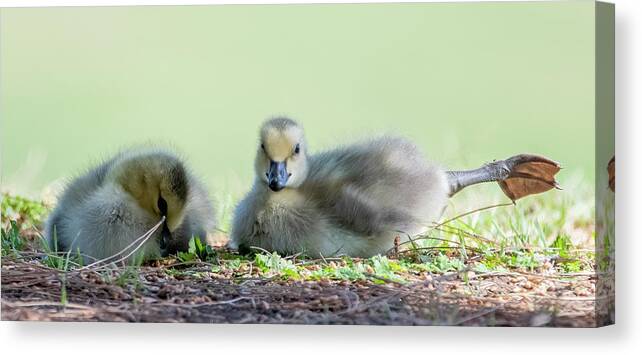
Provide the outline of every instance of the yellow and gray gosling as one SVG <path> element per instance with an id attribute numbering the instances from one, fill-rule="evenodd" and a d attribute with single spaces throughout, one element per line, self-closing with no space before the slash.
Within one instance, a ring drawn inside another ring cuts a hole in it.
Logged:
<path id="1" fill-rule="evenodd" d="M 236 208 L 229 246 L 242 249 L 256 247 L 284 254 L 303 253 L 313 257 L 341 255 L 367 257 L 384 253 L 392 248 L 396 237 L 414 236 L 426 231 L 429 226 L 440 218 L 450 196 L 467 186 L 486 181 L 498 181 L 506 194 L 514 200 L 529 194 L 545 191 L 556 186 L 553 176 L 559 169 L 559 164 L 544 158 L 531 155 L 521 155 L 488 164 L 478 169 L 460 172 L 448 172 L 426 160 L 414 144 L 403 138 L 384 136 L 313 155 L 309 153 L 302 127 L 290 118 L 275 118 L 265 122 L 261 128 L 255 163 L 256 178 L 253 187 Z"/>
<path id="2" fill-rule="evenodd" d="M 142 255 L 143 260 L 152 259 L 182 250 L 187 250 L 189 239 L 193 236 L 198 236 L 204 241 L 207 233 L 215 227 L 214 211 L 206 189 L 187 169 L 182 161 L 174 154 L 168 151 L 148 148 L 125 151 L 74 179 L 66 188 L 53 212 L 47 220 L 45 234 L 51 248 L 60 251 L 80 251 L 87 263 L 108 258 L 120 252 L 156 225 L 164 215 L 165 221 L 137 252 L 125 261 L 131 263 L 137 255 Z M 132 250 L 137 244 L 127 250 Z"/>

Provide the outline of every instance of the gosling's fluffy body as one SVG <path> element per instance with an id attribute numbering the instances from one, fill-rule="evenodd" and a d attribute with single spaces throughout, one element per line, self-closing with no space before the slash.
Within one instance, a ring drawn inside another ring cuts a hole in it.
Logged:
<path id="1" fill-rule="evenodd" d="M 144 259 L 158 258 L 164 253 L 187 249 L 189 240 L 194 234 L 205 239 L 207 231 L 213 230 L 215 224 L 214 211 L 206 189 L 175 154 L 166 150 L 154 148 L 145 148 L 124 151 L 71 181 L 66 188 L 46 224 L 46 237 L 53 250 L 80 252 L 87 262 L 104 259 L 117 254 L 159 222 L 162 216 L 156 203 L 161 195 L 167 202 L 166 224 L 157 230 L 140 249 Z M 160 240 L 164 227 L 170 231 L 165 250 L 161 250 Z M 126 261 L 132 262 L 134 255 Z"/>
<path id="2" fill-rule="evenodd" d="M 413 143 L 402 138 L 385 136 L 338 148 L 309 156 L 302 129 L 296 122 L 286 118 L 278 118 L 266 122 L 261 130 L 261 141 L 263 148 L 258 149 L 256 164 L 257 177 L 252 189 L 237 207 L 229 245 L 234 248 L 254 246 L 284 254 L 304 253 L 311 256 L 347 255 L 365 257 L 384 253 L 392 247 L 396 236 L 416 235 L 424 231 L 432 222 L 437 220 L 447 203 L 449 190 L 446 174 L 441 168 L 428 162 Z M 285 159 L 291 176 L 285 189 L 275 192 L 269 188 L 265 173 L 266 160 Z M 299 144 L 300 153 L 287 156 L 287 145 L 295 147 Z M 281 149 L 274 149 L 275 143 L 282 145 Z"/>

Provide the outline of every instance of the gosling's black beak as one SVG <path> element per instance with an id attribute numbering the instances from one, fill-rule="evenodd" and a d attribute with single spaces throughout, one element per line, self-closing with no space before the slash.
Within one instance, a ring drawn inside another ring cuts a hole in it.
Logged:
<path id="1" fill-rule="evenodd" d="M 166 222 L 163 224 L 159 242 L 160 242 L 161 256 L 165 257 L 169 255 L 169 245 L 171 237 L 171 232 L 170 232 Z"/>
<path id="2" fill-rule="evenodd" d="M 270 189 L 276 192 L 281 190 L 286 187 L 286 184 L 289 177 L 286 166 L 286 162 L 280 162 L 270 161 L 270 166 L 267 174 L 268 184 Z"/>
<path id="3" fill-rule="evenodd" d="M 166 200 L 160 195 L 157 202 L 157 206 L 161 214 L 165 219 L 162 228 L 159 243 L 160 241 L 161 256 L 166 257 L 168 254 L 168 248 L 171 237 L 171 233 L 169 230 L 167 223 L 168 205 Z"/>

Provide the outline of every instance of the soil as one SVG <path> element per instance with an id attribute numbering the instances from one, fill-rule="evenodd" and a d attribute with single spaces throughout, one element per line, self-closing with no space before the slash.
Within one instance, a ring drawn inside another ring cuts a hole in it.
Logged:
<path id="1" fill-rule="evenodd" d="M 592 327 L 610 322 L 606 317 L 613 311 L 605 309 L 613 290 L 604 290 L 596 297 L 596 275 L 587 273 L 557 277 L 515 272 L 491 274 L 459 273 L 426 276 L 406 284 L 376 280 L 351 282 L 343 281 L 289 281 L 262 278 L 248 279 L 211 277 L 204 268 L 200 277 L 170 276 L 163 271 L 163 266 L 148 266 L 137 269 L 128 282 L 119 283 L 118 279 L 126 270 L 112 270 L 112 279 L 106 281 L 104 272 L 88 271 L 64 273 L 47 267 L 36 261 L 14 260 L 5 256 L 2 261 L 1 284 L 2 320 L 53 321 L 164 322 L 312 324 L 423 325 Z"/>

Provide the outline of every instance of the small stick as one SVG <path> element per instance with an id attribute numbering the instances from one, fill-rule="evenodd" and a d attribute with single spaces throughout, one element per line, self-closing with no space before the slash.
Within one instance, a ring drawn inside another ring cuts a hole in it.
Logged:
<path id="1" fill-rule="evenodd" d="M 510 206 L 514 205 L 514 203 L 510 202 L 512 203 L 504 203 L 492 205 L 472 210 L 456 216 L 438 224 L 433 227 L 433 228 L 440 227 L 451 222 L 466 216 L 474 213 L 479 212 L 490 209 L 501 207 Z"/>
<path id="2" fill-rule="evenodd" d="M 117 257 L 125 252 L 137 243 L 142 240 L 132 251 L 125 256 L 113 262 L 116 263 L 122 261 L 126 259 L 139 249 L 164 222 L 166 217 L 164 215 L 159 222 L 149 230 L 140 237 L 135 240 L 119 252 L 113 255 L 90 264 L 79 269 L 78 271 L 81 271 L 89 269 L 101 263 L 107 263 L 111 259 Z"/>
<path id="3" fill-rule="evenodd" d="M 443 222 L 434 225 L 429 228 L 426 232 L 427 233 L 431 231 L 439 228 L 451 222 L 461 218 L 468 215 L 490 209 L 507 206 L 513 205 L 513 203 L 500 203 L 502 204 L 497 204 L 484 207 L 469 211 L 462 214 L 458 215 Z M 413 243 L 417 240 L 424 239 L 428 239 L 424 237 L 419 237 L 414 240 L 409 238 L 411 240 L 400 243 L 399 246 L 404 245 L 409 243 Z M 387 251 L 387 253 L 393 252 L 394 247 Z M 483 237 L 474 236 L 483 240 Z M 457 227 L 445 226 L 451 228 L 455 228 Z"/>

